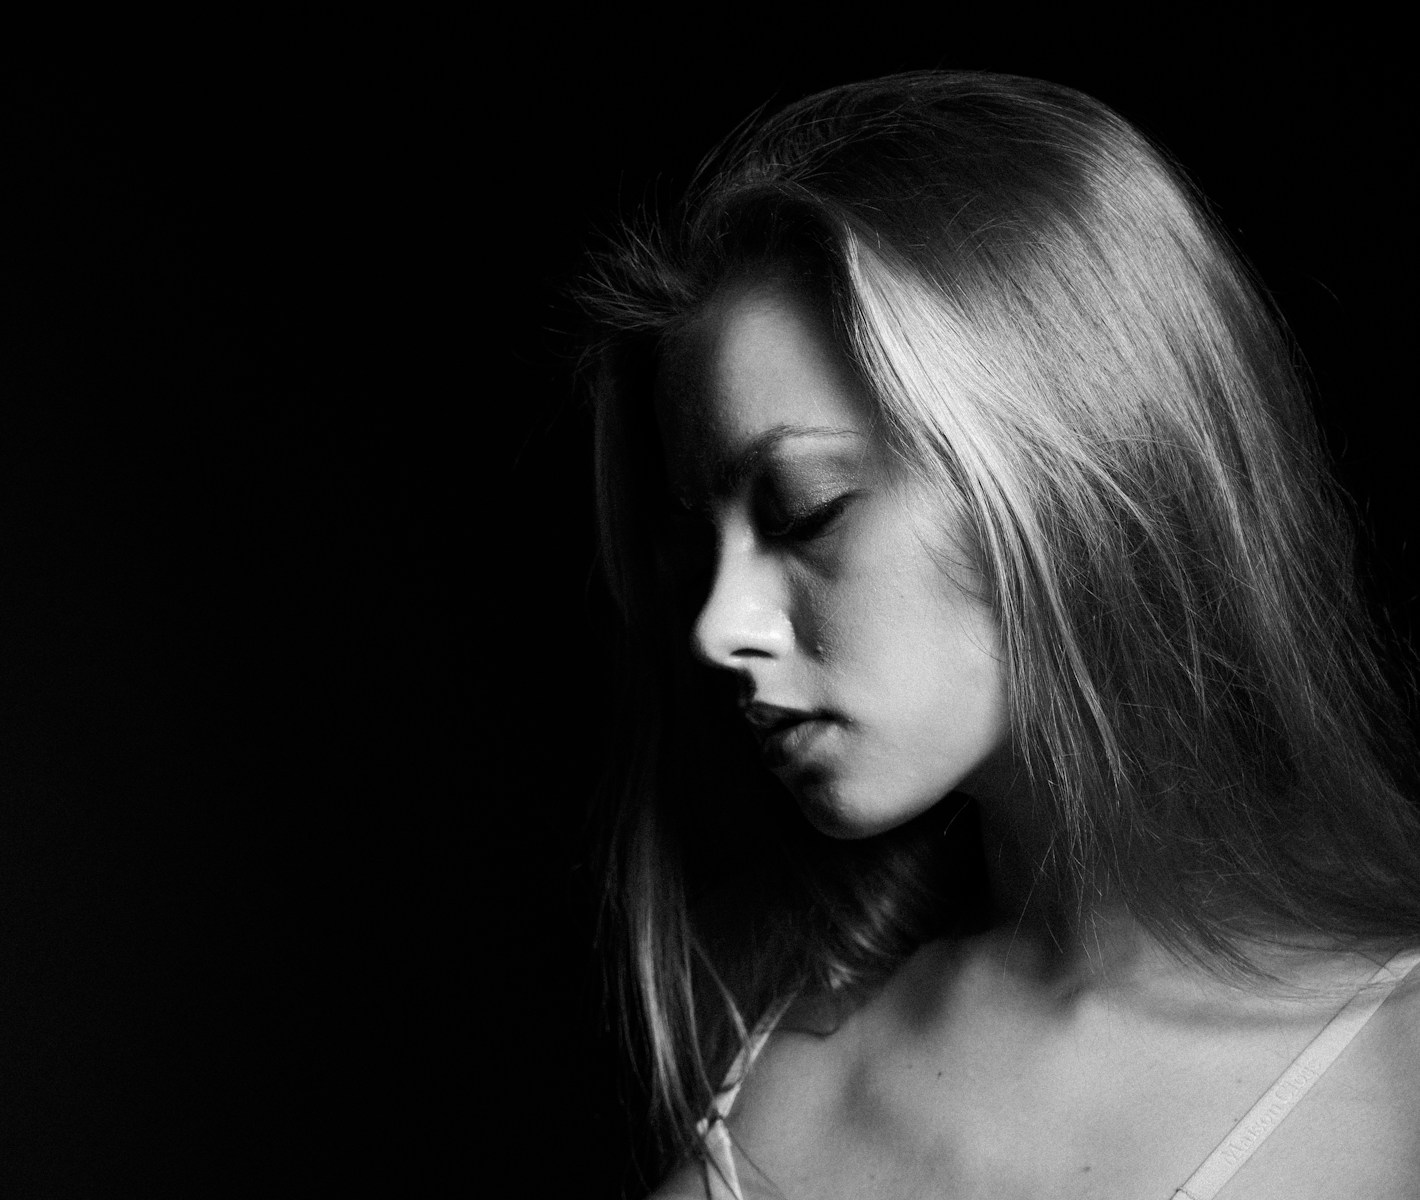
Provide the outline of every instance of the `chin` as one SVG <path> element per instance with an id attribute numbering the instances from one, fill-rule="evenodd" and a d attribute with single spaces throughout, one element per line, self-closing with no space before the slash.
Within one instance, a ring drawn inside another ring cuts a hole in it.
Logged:
<path id="1" fill-rule="evenodd" d="M 861 840 L 885 833 L 906 823 L 935 805 L 942 797 L 931 797 L 919 802 L 884 805 L 880 796 L 870 800 L 845 794 L 844 789 L 826 780 L 808 780 L 800 778 L 788 785 L 804 817 L 817 832 L 836 840 Z"/>
<path id="2" fill-rule="evenodd" d="M 847 813 L 800 800 L 800 808 L 809 824 L 818 832 L 832 839 L 845 841 L 865 839 L 882 830 L 872 826 L 866 826 Z"/>

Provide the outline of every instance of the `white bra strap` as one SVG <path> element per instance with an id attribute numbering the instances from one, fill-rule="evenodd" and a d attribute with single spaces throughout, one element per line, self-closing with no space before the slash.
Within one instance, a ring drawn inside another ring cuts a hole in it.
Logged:
<path id="1" fill-rule="evenodd" d="M 1173 1200 L 1211 1200 L 1289 1113 L 1384 1002 L 1394 988 L 1420 960 L 1420 949 L 1397 954 L 1369 980 L 1297 1057 L 1277 1082 L 1267 1091 L 1190 1178 L 1174 1194 Z"/>
<path id="2" fill-rule="evenodd" d="M 772 1007 L 759 1022 L 727 1073 L 725 1083 L 714 1099 L 714 1108 L 720 1119 L 728 1118 L 740 1090 L 752 1066 L 785 1013 L 796 998 L 796 994 L 791 994 Z"/>
<path id="3" fill-rule="evenodd" d="M 717 1116 L 714 1120 L 704 1119 L 698 1124 L 697 1131 L 702 1143 L 704 1157 L 702 1161 L 707 1200 L 745 1200 L 739 1179 L 732 1146 L 724 1121 Z"/>
<path id="4" fill-rule="evenodd" d="M 733 1147 L 725 1122 L 752 1065 L 796 996 L 792 994 L 770 1009 L 761 1020 L 738 1054 L 727 1075 L 725 1084 L 714 1098 L 712 1114 L 698 1123 L 697 1132 L 702 1144 L 707 1195 L 711 1200 L 744 1200 L 734 1158 Z"/>

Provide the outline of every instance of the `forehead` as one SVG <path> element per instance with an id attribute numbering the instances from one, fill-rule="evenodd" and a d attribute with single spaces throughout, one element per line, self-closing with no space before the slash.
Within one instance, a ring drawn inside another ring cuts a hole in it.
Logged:
<path id="1" fill-rule="evenodd" d="M 853 433 L 867 439 L 871 432 L 871 412 L 861 383 L 831 334 L 830 319 L 819 302 L 802 290 L 782 281 L 760 279 L 736 283 L 721 291 L 691 323 L 664 344 L 657 373 L 655 403 L 657 425 L 672 475 L 688 483 L 726 455 L 733 455 L 768 435 L 791 437 L 805 445 Z"/>

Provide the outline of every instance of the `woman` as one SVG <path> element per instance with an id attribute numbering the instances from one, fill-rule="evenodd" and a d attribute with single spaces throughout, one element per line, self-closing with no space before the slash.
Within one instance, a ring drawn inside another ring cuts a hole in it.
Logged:
<path id="1" fill-rule="evenodd" d="M 1053 84 L 981 74 L 916 74 L 828 91 L 760 123 L 709 166 L 680 213 L 602 257 L 591 289 L 602 536 L 608 581 L 625 623 L 629 740 L 612 789 L 609 905 L 661 1128 L 684 1161 L 656 1196 L 1411 1196 L 1420 1184 L 1420 971 L 1420 818 L 1403 788 L 1412 755 L 1352 586 L 1350 545 L 1280 326 L 1204 208 L 1160 152 L 1102 104 Z"/>

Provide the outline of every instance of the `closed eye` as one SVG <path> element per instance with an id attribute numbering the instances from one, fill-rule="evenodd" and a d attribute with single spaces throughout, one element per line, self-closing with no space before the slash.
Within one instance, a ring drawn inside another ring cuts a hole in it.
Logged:
<path id="1" fill-rule="evenodd" d="M 773 540 L 806 542 L 814 540 L 829 533 L 855 497 L 853 493 L 847 493 L 828 502 L 792 516 L 777 525 L 767 526 L 764 530 L 765 536 Z"/>

